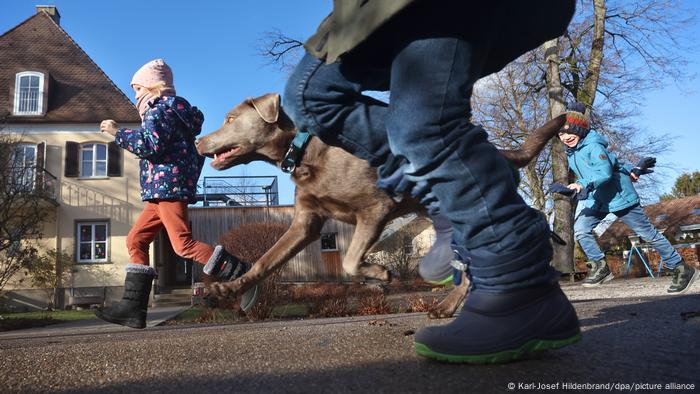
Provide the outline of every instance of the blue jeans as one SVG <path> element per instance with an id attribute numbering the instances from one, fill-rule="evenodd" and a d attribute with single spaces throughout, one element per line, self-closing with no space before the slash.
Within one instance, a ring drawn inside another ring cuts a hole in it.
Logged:
<path id="1" fill-rule="evenodd" d="M 412 192 L 418 199 L 432 194 L 438 200 L 440 213 L 449 219 L 454 229 L 453 242 L 468 265 L 473 288 L 496 292 L 551 283 L 558 276 L 550 264 L 552 250 L 549 240 L 549 227 L 542 215 L 526 205 L 517 192 L 516 183 L 507 162 L 487 139 L 487 132 L 469 122 L 471 89 L 481 70 L 482 50 L 459 38 L 439 37 L 414 39 L 395 53 L 388 69 L 368 69 L 356 64 L 339 62 L 327 65 L 307 53 L 288 80 L 282 106 L 298 128 L 309 131 L 328 144 L 338 146 L 369 162 L 373 166 L 379 166 L 392 156 L 404 161 L 401 169 L 406 180 L 418 186 Z M 363 90 L 377 90 L 390 87 L 390 101 L 388 105 L 362 94 Z"/>
<path id="2" fill-rule="evenodd" d="M 613 213 L 645 241 L 650 243 L 658 252 L 667 268 L 675 268 L 682 260 L 680 256 L 675 249 L 670 243 L 649 221 L 639 204 L 633 206 Z M 597 243 L 593 234 L 593 229 L 606 217 L 608 213 L 584 208 L 577 216 L 574 227 L 574 235 L 589 260 L 602 260 L 605 256 Z"/>

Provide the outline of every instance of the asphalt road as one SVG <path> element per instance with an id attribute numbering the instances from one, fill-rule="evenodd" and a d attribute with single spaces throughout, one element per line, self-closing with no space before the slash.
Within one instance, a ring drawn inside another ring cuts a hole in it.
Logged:
<path id="1" fill-rule="evenodd" d="M 668 278 L 654 279 L 616 280 L 597 290 L 583 290 L 578 286 L 563 286 L 573 301 L 582 324 L 583 338 L 580 343 L 555 351 L 549 351 L 519 362 L 484 366 L 443 364 L 420 358 L 413 351 L 413 332 L 428 324 L 442 324 L 446 321 L 431 321 L 423 314 L 387 315 L 383 316 L 237 324 L 222 326 L 173 326 L 104 332 L 97 330 L 78 333 L 56 330 L 50 334 L 29 335 L 24 338 L 0 336 L 0 393 L 26 392 L 213 393 L 239 392 L 243 393 L 448 392 L 500 393 L 513 392 L 687 392 L 700 391 L 700 317 L 687 312 L 700 312 L 700 287 L 697 283 L 689 295 L 663 296 Z"/>

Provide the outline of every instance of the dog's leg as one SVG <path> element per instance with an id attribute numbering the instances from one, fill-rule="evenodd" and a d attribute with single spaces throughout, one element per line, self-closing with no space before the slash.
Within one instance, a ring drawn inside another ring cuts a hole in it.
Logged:
<path id="1" fill-rule="evenodd" d="M 462 280 L 460 285 L 453 288 L 453 289 L 443 301 L 433 308 L 429 310 L 429 318 L 434 319 L 452 317 L 465 298 L 467 294 L 469 286 L 469 280 L 463 272 L 462 274 Z"/>
<path id="2" fill-rule="evenodd" d="M 350 275 L 354 276 L 358 275 L 370 278 L 378 279 L 384 281 L 390 281 L 391 275 L 387 268 L 381 265 L 377 264 L 363 262 L 365 255 L 370 248 L 378 239 L 385 224 L 384 222 L 376 222 L 376 220 L 368 221 L 358 221 L 353 236 L 346 255 L 343 261 L 343 269 Z M 376 217 L 387 217 L 385 215 Z"/>
<path id="3" fill-rule="evenodd" d="M 243 293 L 260 282 L 318 238 L 326 218 L 298 206 L 290 228 L 282 236 L 253 266 L 248 272 L 241 277 L 233 281 L 222 283 L 212 283 L 208 289 L 208 296 L 220 298 L 233 298 Z"/>

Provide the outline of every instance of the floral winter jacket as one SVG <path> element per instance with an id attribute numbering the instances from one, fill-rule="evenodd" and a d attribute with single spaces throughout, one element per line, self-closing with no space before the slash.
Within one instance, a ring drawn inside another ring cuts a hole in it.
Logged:
<path id="1" fill-rule="evenodd" d="M 187 102 L 184 98 L 163 96 L 154 101 L 144 115 L 142 127 L 134 130 L 126 128 L 119 129 L 114 139 L 117 144 L 140 158 L 140 179 L 142 200 L 177 200 L 195 203 L 196 185 L 204 163 L 204 157 L 198 154 L 195 147 L 195 137 L 199 135 L 204 118 L 201 111 Z"/>

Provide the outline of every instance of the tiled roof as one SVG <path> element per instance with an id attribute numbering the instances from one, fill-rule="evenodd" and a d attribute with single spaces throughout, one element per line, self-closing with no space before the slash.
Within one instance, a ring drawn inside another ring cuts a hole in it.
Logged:
<path id="1" fill-rule="evenodd" d="M 140 123 L 141 121 L 135 108 L 128 98 L 92 60 L 66 32 L 46 12 L 39 12 L 0 36 L 0 105 L 0 119 L 7 117 L 7 123 L 95 123 L 105 119 L 113 119 L 119 122 L 130 123 Z M 50 77 L 48 103 L 45 116 L 12 116 L 13 97 L 10 96 L 17 72 L 38 70 L 48 72 Z"/>
<path id="2" fill-rule="evenodd" d="M 666 229 L 665 234 L 675 235 L 680 230 L 680 226 L 695 224 L 700 224 L 700 217 L 697 213 L 693 212 L 695 208 L 700 208 L 700 195 L 664 201 L 645 207 L 644 211 L 649 219 L 659 230 Z M 629 235 L 633 235 L 632 230 L 618 219 L 600 236 L 600 245 L 605 251 L 616 245 L 621 244 Z"/>

